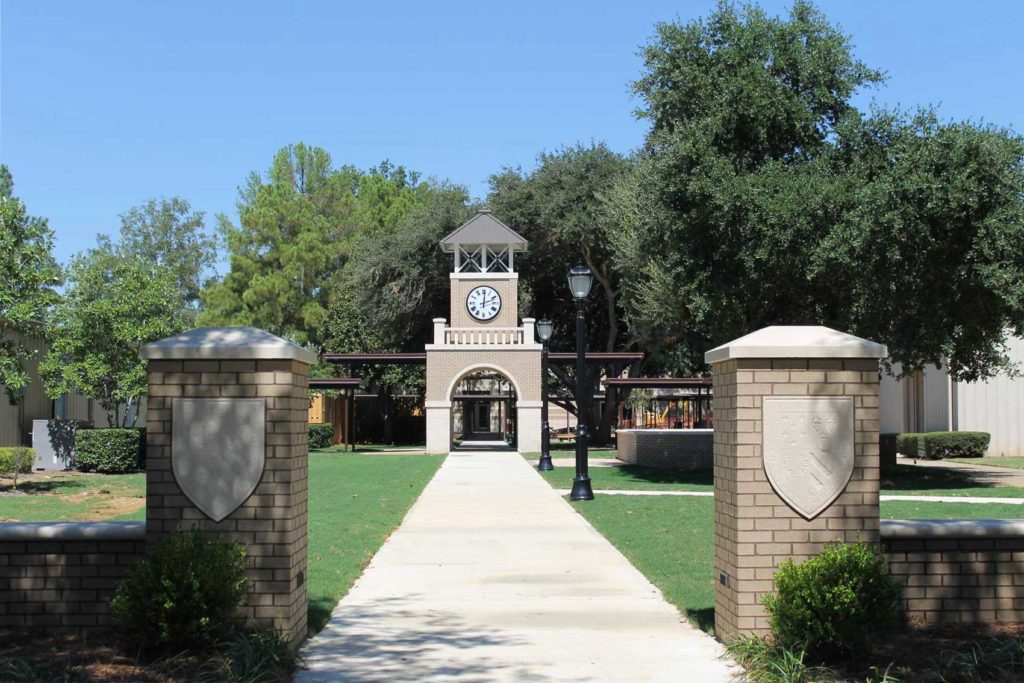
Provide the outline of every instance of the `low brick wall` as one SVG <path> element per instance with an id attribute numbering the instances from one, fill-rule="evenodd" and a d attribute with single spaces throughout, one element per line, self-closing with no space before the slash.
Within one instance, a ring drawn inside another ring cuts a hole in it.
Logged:
<path id="1" fill-rule="evenodd" d="M 630 464 L 652 468 L 684 470 L 709 469 L 713 468 L 713 429 L 625 429 L 616 431 L 618 459 Z"/>
<path id="2" fill-rule="evenodd" d="M 0 627 L 19 629 L 73 630 L 110 625 L 109 602 L 119 582 L 145 554 L 145 522 L 95 522 L 61 523 L 44 522 L 40 523 L 0 523 Z"/>
<path id="3" fill-rule="evenodd" d="M 911 520 L 882 520 L 881 525 L 882 547 L 887 556 L 891 575 L 904 587 L 904 605 L 911 623 L 927 627 L 949 623 L 971 624 L 1024 623 L 1024 520 L 975 520 L 953 521 Z"/>

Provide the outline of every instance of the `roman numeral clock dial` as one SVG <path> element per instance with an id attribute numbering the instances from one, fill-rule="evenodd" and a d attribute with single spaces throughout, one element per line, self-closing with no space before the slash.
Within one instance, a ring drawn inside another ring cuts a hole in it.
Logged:
<path id="1" fill-rule="evenodd" d="M 467 299 L 467 308 L 472 317 L 481 321 L 488 321 L 494 318 L 499 312 L 501 308 L 501 301 L 500 296 L 496 290 L 489 286 L 478 286 L 469 292 Z"/>

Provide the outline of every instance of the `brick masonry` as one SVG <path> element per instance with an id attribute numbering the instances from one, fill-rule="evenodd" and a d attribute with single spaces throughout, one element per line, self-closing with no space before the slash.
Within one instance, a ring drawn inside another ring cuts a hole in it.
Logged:
<path id="1" fill-rule="evenodd" d="M 630 464 L 646 467 L 681 470 L 711 469 L 713 465 L 713 430 L 707 429 L 692 430 L 680 429 L 617 430 L 616 436 L 618 459 Z"/>
<path id="2" fill-rule="evenodd" d="M 137 538 L 105 539 L 101 537 L 86 539 L 21 538 L 0 540 L 0 627 L 21 630 L 67 631 L 110 626 L 109 602 L 120 581 L 145 554 L 145 543 L 140 530 Z"/>
<path id="3" fill-rule="evenodd" d="M 247 544 L 247 573 L 252 588 L 240 612 L 250 625 L 271 625 L 296 643 L 306 636 L 307 600 L 307 460 L 308 364 L 295 360 L 150 360 L 149 365 L 149 409 L 147 427 L 147 542 L 152 545 L 176 529 L 197 528 L 214 536 Z M 226 397 L 263 398 L 266 403 L 266 438 L 264 471 L 256 490 L 239 508 L 219 523 L 213 522 L 189 501 L 177 484 L 171 467 L 172 399 L 181 397 L 214 398 Z"/>
<path id="4" fill-rule="evenodd" d="M 909 621 L 916 626 L 931 627 L 947 624 L 992 624 L 1001 622 L 1024 623 L 1024 536 L 996 538 L 960 538 L 944 536 L 933 538 L 915 538 L 883 539 L 882 546 L 886 554 L 891 574 L 903 587 L 904 605 Z"/>
<path id="5" fill-rule="evenodd" d="M 715 501 L 716 633 L 721 640 L 748 633 L 768 634 L 769 626 L 760 598 L 774 589 L 773 575 L 784 561 L 791 559 L 798 562 L 816 555 L 829 541 L 879 541 L 878 362 L 872 359 L 739 359 L 723 360 L 714 364 L 714 451 Z M 773 396 L 852 396 L 854 403 L 854 466 L 852 478 L 842 494 L 815 519 L 808 521 L 796 513 L 776 494 L 765 474 L 762 450 L 762 398 Z"/>

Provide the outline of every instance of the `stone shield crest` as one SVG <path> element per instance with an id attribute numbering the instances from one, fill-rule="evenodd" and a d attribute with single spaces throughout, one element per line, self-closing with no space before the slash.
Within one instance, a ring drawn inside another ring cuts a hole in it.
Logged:
<path id="1" fill-rule="evenodd" d="M 198 509 L 215 522 L 223 520 L 244 503 L 258 486 L 265 466 L 265 400 L 233 398 L 179 398 L 172 401 L 171 465 L 175 480 L 185 495 Z"/>
<path id="2" fill-rule="evenodd" d="M 763 458 L 766 475 L 774 490 L 787 504 L 808 521 L 822 513 L 845 489 L 853 473 L 854 460 L 853 397 L 765 397 L 763 401 Z"/>

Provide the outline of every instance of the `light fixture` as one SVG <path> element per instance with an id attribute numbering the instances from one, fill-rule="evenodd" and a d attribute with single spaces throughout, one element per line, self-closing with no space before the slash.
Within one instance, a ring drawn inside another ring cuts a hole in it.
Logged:
<path id="1" fill-rule="evenodd" d="M 583 300 L 588 297 L 592 287 L 593 281 L 593 276 L 590 269 L 582 265 L 578 265 L 570 270 L 568 274 L 568 282 L 570 290 L 574 299 L 579 300 Z"/>
<path id="2" fill-rule="evenodd" d="M 545 342 L 549 341 L 553 333 L 553 322 L 547 318 L 537 321 L 536 326 L 537 333 L 540 341 Z"/>

